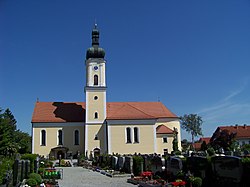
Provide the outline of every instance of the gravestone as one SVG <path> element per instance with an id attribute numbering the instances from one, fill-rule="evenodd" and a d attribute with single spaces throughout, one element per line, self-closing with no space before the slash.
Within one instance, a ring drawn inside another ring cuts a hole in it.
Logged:
<path id="1" fill-rule="evenodd" d="M 22 182 L 25 177 L 25 161 L 24 160 L 20 160 L 21 164 L 21 177 L 20 179 Z"/>
<path id="2" fill-rule="evenodd" d="M 163 168 L 161 157 L 157 155 L 153 155 L 155 156 L 151 157 L 151 169 L 154 173 L 159 172 L 163 171 L 162 170 L 162 166 Z"/>
<path id="3" fill-rule="evenodd" d="M 34 161 L 34 173 L 38 173 L 39 165 L 39 157 L 37 157 Z M 60 159 L 59 161 L 59 166 L 60 164 Z"/>
<path id="4" fill-rule="evenodd" d="M 172 157 L 172 156 L 168 158 L 167 163 L 167 171 L 172 174 L 175 175 L 181 171 L 183 167 L 182 161 L 181 159 L 177 157 Z"/>
<path id="5" fill-rule="evenodd" d="M 117 161 L 118 166 L 118 170 L 121 170 L 124 166 L 125 161 L 125 157 L 120 157 L 122 156 L 118 157 L 118 163 Z"/>
<path id="6" fill-rule="evenodd" d="M 146 155 L 144 155 L 142 156 L 143 160 L 143 170 L 146 171 L 151 170 L 149 163 L 150 163 L 148 159 L 148 156 Z"/>
<path id="7" fill-rule="evenodd" d="M 206 175 L 206 170 L 208 169 L 209 165 L 208 161 L 206 157 L 195 156 L 193 157 L 187 157 L 186 163 L 187 169 L 188 170 L 192 173 L 195 175 L 193 176 L 202 177 L 200 178 L 204 179 Z"/>
<path id="8" fill-rule="evenodd" d="M 14 161 L 13 170 L 13 184 L 14 186 L 18 186 L 20 184 L 21 180 L 21 175 L 22 165 L 22 161 L 20 160 L 16 160 Z"/>
<path id="9" fill-rule="evenodd" d="M 25 160 L 25 171 L 24 176 L 27 180 L 29 173 L 30 175 L 30 161 L 29 160 Z"/>
<path id="10" fill-rule="evenodd" d="M 124 169 L 126 173 L 133 173 L 133 158 L 130 156 L 126 156 L 125 158 Z"/>
<path id="11" fill-rule="evenodd" d="M 232 156 L 215 156 L 217 157 L 212 157 L 211 160 L 213 172 L 216 176 L 216 179 L 220 180 L 221 179 L 225 179 L 228 181 L 232 180 L 231 181 L 236 183 L 240 183 L 243 173 L 243 168 L 241 160 L 241 158 Z"/>
<path id="12" fill-rule="evenodd" d="M 118 158 L 116 156 L 112 156 L 111 159 L 111 168 L 115 170 L 117 170 L 117 166 Z"/>

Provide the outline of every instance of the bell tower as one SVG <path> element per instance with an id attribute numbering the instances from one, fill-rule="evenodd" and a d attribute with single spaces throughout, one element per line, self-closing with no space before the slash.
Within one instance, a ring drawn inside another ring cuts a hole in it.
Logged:
<path id="1" fill-rule="evenodd" d="M 104 131 L 102 127 L 106 118 L 106 85 L 105 66 L 106 62 L 104 58 L 105 54 L 105 50 L 99 47 L 99 31 L 95 23 L 92 33 L 92 46 L 87 50 L 85 63 L 86 67 L 86 80 L 85 93 L 86 99 L 85 134 L 85 153 L 89 154 L 95 150 L 99 149 L 103 154 L 106 150 L 106 131 Z"/>

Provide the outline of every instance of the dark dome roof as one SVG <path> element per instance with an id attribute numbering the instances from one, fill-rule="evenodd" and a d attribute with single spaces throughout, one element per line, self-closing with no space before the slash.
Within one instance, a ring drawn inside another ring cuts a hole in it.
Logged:
<path id="1" fill-rule="evenodd" d="M 86 55 L 86 59 L 93 58 L 104 58 L 105 54 L 105 52 L 103 48 L 97 47 L 92 47 L 88 48 Z"/>
<path id="2" fill-rule="evenodd" d="M 97 25 L 96 23 L 92 31 L 92 47 L 88 48 L 88 49 L 86 53 L 86 59 L 93 58 L 104 58 L 105 54 L 105 53 L 104 49 L 99 47 L 99 31 L 97 27 Z"/>

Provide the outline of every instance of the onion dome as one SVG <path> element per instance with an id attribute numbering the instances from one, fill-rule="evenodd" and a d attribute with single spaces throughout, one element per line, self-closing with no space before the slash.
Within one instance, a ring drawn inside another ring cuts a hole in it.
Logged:
<path id="1" fill-rule="evenodd" d="M 105 53 L 104 49 L 99 47 L 99 31 L 97 27 L 97 25 L 96 23 L 92 31 L 92 47 L 88 48 L 88 49 L 86 53 L 86 59 L 93 58 L 104 58 L 105 54 Z"/>

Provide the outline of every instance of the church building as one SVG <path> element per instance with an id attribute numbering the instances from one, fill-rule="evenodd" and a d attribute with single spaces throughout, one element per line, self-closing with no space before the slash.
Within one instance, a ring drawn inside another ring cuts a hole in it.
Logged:
<path id="1" fill-rule="evenodd" d="M 87 50 L 85 63 L 86 69 L 85 102 L 36 102 L 32 118 L 32 153 L 38 154 L 47 157 L 53 157 L 58 158 L 60 154 L 63 159 L 80 153 L 87 156 L 104 153 L 109 154 L 117 153 L 122 154 L 132 154 L 136 153 L 147 154 L 157 153 L 162 155 L 170 152 L 174 149 L 172 143 L 175 137 L 178 142 L 179 150 L 181 146 L 180 124 L 178 116 L 174 114 L 160 102 L 107 102 L 106 95 L 107 90 L 106 83 L 106 68 L 105 51 L 99 45 L 99 31 L 95 23 L 92 33 L 92 46 Z"/>

